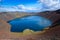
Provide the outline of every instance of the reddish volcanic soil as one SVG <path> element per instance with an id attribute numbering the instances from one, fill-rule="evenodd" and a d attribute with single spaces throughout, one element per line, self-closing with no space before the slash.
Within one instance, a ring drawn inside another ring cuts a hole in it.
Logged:
<path id="1" fill-rule="evenodd" d="M 32 34 L 34 35 L 30 34 L 32 35 L 21 36 L 17 36 L 16 34 L 10 32 L 10 25 L 6 22 L 9 20 L 13 19 L 14 17 L 10 14 L 1 14 L 0 12 L 0 40 L 60 40 L 60 25 L 55 26 L 48 29 L 46 31 L 42 33 Z M 46 12 L 48 13 L 45 12 L 43 13 L 39 13 L 35 15 L 37 15 L 45 17 L 53 21 L 54 25 L 56 21 L 60 19 L 60 14 L 56 14 L 55 12 Z M 50 14 L 49 15 L 49 13 L 50 13 Z"/>
<path id="2" fill-rule="evenodd" d="M 60 40 L 60 25 L 58 26 L 57 26 L 53 28 L 46 30 L 46 32 L 41 34 L 42 33 L 39 33 L 33 36 L 31 39 L 36 40 Z"/>

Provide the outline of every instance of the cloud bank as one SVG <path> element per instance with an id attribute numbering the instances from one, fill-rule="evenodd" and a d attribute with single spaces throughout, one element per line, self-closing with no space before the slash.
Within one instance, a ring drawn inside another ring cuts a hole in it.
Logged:
<path id="1" fill-rule="evenodd" d="M 0 13 L 2 10 L 2 12 L 7 11 L 7 12 L 12 11 L 18 11 L 27 12 L 31 12 L 39 10 L 38 8 L 30 6 L 26 6 L 22 4 L 20 4 L 20 5 L 8 7 L 0 7 L 0 11 L 1 9 Z"/>
<path id="2" fill-rule="evenodd" d="M 43 4 L 44 6 L 45 4 L 45 8 L 43 9 L 48 10 L 55 10 L 60 9 L 60 0 L 39 0 L 39 2 Z"/>
<path id="3" fill-rule="evenodd" d="M 35 6 L 29 5 L 27 6 L 22 4 L 14 6 L 8 7 L 0 7 L 0 11 L 1 10 L 0 12 L 6 11 L 16 11 L 29 12 L 37 12 L 41 11 L 39 12 L 44 11 L 50 10 L 49 11 L 60 9 L 60 0 L 38 0 L 36 4 L 32 4 Z M 0 1 L 1 1 L 2 0 L 0 0 Z"/>

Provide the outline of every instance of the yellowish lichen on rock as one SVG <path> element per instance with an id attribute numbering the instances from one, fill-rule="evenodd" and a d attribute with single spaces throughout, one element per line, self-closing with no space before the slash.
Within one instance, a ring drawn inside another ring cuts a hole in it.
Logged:
<path id="1" fill-rule="evenodd" d="M 29 29 L 25 29 L 23 32 L 23 36 L 24 35 L 34 34 L 34 31 Z"/>
<path id="2" fill-rule="evenodd" d="M 32 34 L 41 34 L 45 32 L 46 32 L 46 30 L 50 29 L 48 28 L 50 27 L 46 28 L 42 31 L 34 31 L 29 29 L 25 29 L 23 32 L 15 33 L 14 32 L 11 34 L 18 36 L 24 36 Z"/>
<path id="3" fill-rule="evenodd" d="M 35 32 L 29 29 L 27 29 L 23 31 L 23 35 L 27 35 L 32 34 Z"/>

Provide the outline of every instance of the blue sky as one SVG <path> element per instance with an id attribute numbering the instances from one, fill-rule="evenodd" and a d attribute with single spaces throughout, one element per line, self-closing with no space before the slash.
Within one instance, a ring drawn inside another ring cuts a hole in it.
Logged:
<path id="1" fill-rule="evenodd" d="M 12 6 L 22 4 L 26 5 L 33 4 L 34 4 L 38 1 L 36 0 L 3 0 L 1 1 L 2 5 L 8 5 Z"/>
<path id="2" fill-rule="evenodd" d="M 45 11 L 50 10 L 48 11 L 60 9 L 59 5 L 60 7 L 60 0 L 0 0 L 0 12 L 7 11 L 21 11 L 25 12 L 23 11 L 28 12 L 34 12 Z"/>

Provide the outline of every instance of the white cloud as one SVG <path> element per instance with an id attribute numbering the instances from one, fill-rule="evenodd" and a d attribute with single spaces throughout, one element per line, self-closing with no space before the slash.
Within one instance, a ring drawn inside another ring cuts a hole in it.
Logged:
<path id="1" fill-rule="evenodd" d="M 50 10 L 48 11 L 53 10 L 55 10 L 60 9 L 60 1 L 58 0 L 39 0 L 37 1 L 38 3 L 31 5 L 26 5 L 28 6 L 21 4 L 16 6 L 8 7 L 3 7 L 1 8 L 0 6 L 0 11 L 32 11 L 30 12 L 36 11 L 34 12 L 41 11 L 39 12 L 44 11 Z"/>
<path id="2" fill-rule="evenodd" d="M 31 6 L 30 8 L 30 6 L 18 5 L 17 8 L 24 10 L 37 10 L 37 8 Z"/>
<path id="3" fill-rule="evenodd" d="M 24 9 L 25 10 L 26 9 L 24 5 L 18 5 L 16 6 L 20 9 Z"/>
<path id="4" fill-rule="evenodd" d="M 32 7 L 26 7 L 26 10 L 38 10 L 38 8 Z"/>
<path id="5" fill-rule="evenodd" d="M 12 9 L 19 11 L 34 11 L 39 10 L 39 8 L 30 6 L 27 6 L 20 4 L 21 5 L 13 6 Z"/>
<path id="6" fill-rule="evenodd" d="M 27 11 L 31 11 L 38 10 L 38 9 L 34 7 L 30 7 L 22 5 L 16 5 L 18 6 L 6 7 L 0 7 L 0 12 L 2 12 L 7 11 L 5 12 L 14 11 L 23 11 L 23 12 Z"/>
<path id="7" fill-rule="evenodd" d="M 53 10 L 60 9 L 60 0 L 40 0 L 37 2 L 39 2 L 45 5 L 48 9 L 45 10 Z"/>
<path id="8" fill-rule="evenodd" d="M 2 12 L 6 11 L 6 9 L 1 7 L 0 8 L 0 12 Z"/>
<path id="9" fill-rule="evenodd" d="M 0 12 L 4 12 L 15 11 L 23 11 L 23 12 L 27 11 L 25 6 L 23 5 L 17 5 L 17 6 L 5 7 L 0 7 Z"/>
<path id="10" fill-rule="evenodd" d="M 56 4 L 60 4 L 59 1 L 60 0 L 38 0 L 41 2 L 47 5 L 47 6 L 51 6 Z"/>
<path id="11" fill-rule="evenodd" d="M 17 11 L 15 9 L 11 8 L 0 7 L 0 12 L 4 12 L 7 11 L 5 12 L 12 11 Z"/>
<path id="12" fill-rule="evenodd" d="M 26 9 L 28 10 L 37 10 L 37 8 L 30 7 L 28 8 Z"/>

